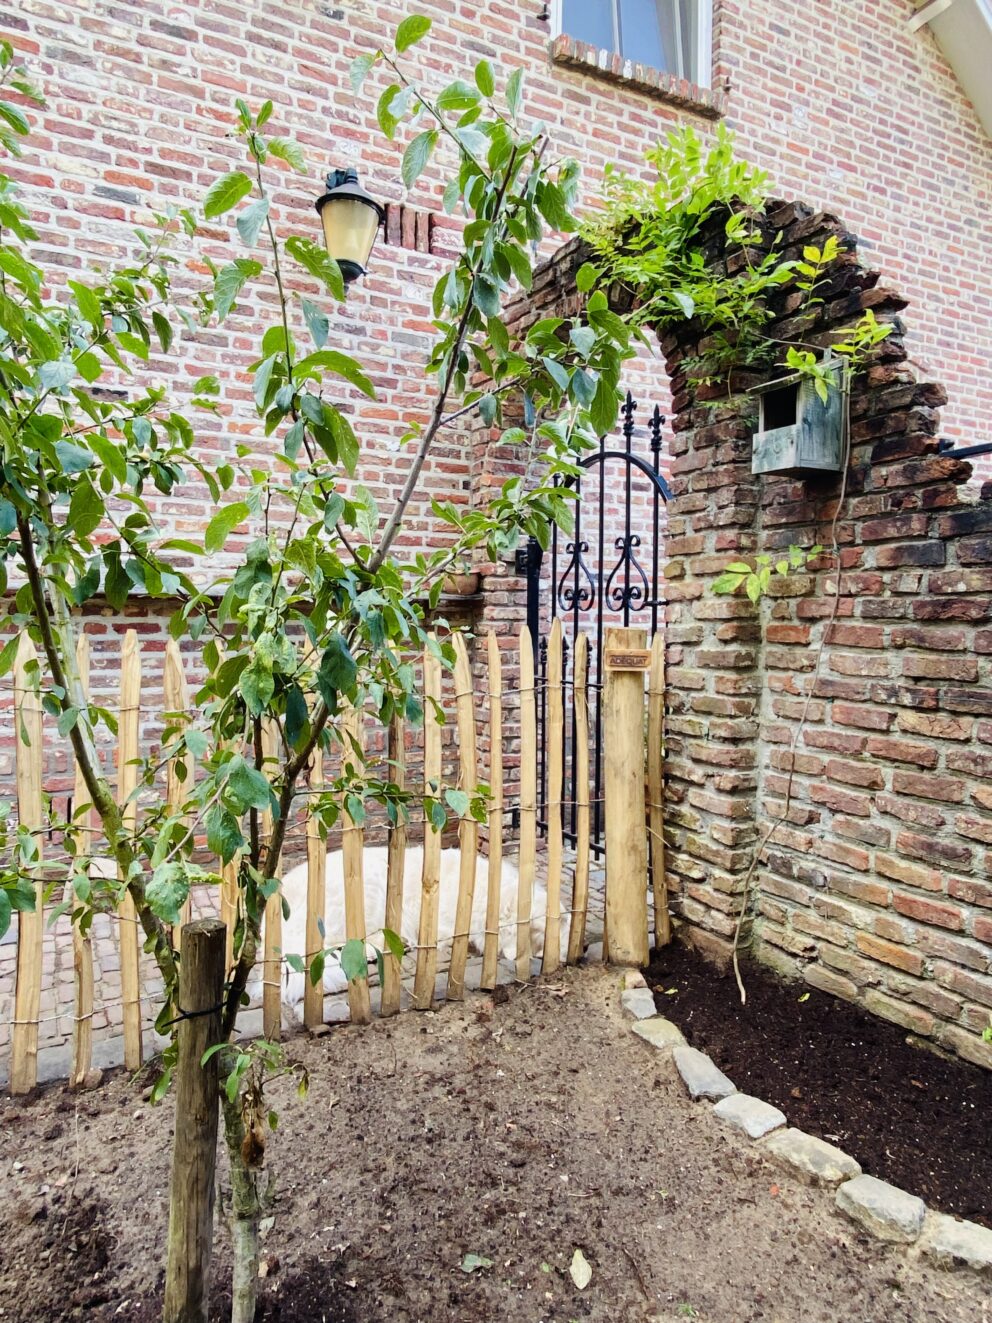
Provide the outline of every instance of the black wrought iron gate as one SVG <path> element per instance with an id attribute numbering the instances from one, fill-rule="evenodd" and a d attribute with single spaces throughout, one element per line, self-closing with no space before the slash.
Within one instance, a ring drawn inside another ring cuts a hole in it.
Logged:
<path id="1" fill-rule="evenodd" d="M 571 664 L 576 636 L 582 631 L 589 639 L 589 680 L 591 844 L 597 856 L 603 852 L 602 718 L 601 714 L 603 642 L 609 625 L 645 627 L 649 642 L 663 624 L 662 544 L 665 508 L 672 494 L 661 469 L 663 415 L 656 406 L 647 427 L 647 457 L 636 452 L 636 404 L 629 394 L 621 412 L 622 447 L 611 446 L 604 436 L 597 450 L 582 460 L 583 477 L 574 481 L 578 489 L 573 534 L 564 539 L 555 528 L 547 554 L 534 539 L 520 554 L 520 570 L 527 575 L 527 624 L 535 644 L 539 683 L 538 750 L 539 827 L 546 832 L 548 731 L 547 712 L 547 638 L 554 618 L 561 618 L 563 633 L 563 682 L 567 717 L 563 730 L 565 780 L 563 802 L 565 840 L 575 843 L 577 802 L 584 798 L 576 793 L 575 726 Z"/>

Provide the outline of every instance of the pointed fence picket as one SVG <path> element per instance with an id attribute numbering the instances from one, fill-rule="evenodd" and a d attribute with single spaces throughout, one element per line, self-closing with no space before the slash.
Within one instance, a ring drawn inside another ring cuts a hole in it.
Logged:
<path id="1" fill-rule="evenodd" d="M 414 965 L 411 992 L 404 993 L 404 962 L 386 948 L 382 954 L 381 1015 L 394 1015 L 405 1003 L 422 1010 L 434 1006 L 441 953 L 449 950 L 446 995 L 453 1000 L 465 996 L 470 933 L 483 958 L 472 979 L 489 989 L 502 977 L 531 978 L 534 903 L 539 880 L 547 883 L 542 970 L 548 975 L 559 969 L 564 936 L 569 964 L 583 958 L 590 903 L 589 642 L 578 634 L 568 670 L 560 625 L 550 632 L 544 693 L 551 745 L 545 803 L 539 803 L 536 720 L 538 696 L 532 640 L 524 628 L 512 647 L 491 632 L 478 649 L 476 678 L 466 637 L 452 634 L 456 665 L 447 681 L 435 639 L 425 651 L 422 664 L 423 732 L 416 735 L 397 714 L 385 734 L 386 777 L 402 790 L 421 785 L 425 808 L 422 824 L 399 814 L 387 830 L 385 928 L 401 932 L 405 892 L 419 891 L 419 926 L 409 962 Z M 648 653 L 635 631 L 612 631 L 608 643 L 613 654 L 643 655 L 647 681 L 647 752 L 644 739 L 644 674 L 605 664 L 608 938 L 615 959 L 643 960 L 648 918 L 647 857 L 650 853 L 654 930 L 660 943 L 670 938 L 663 841 L 664 646 L 659 635 Z M 45 922 L 42 867 L 44 724 L 34 684 L 36 651 L 25 633 L 18 649 L 14 675 L 18 812 L 38 842 L 36 911 L 18 915 L 16 977 L 10 1056 L 10 1089 L 26 1093 L 37 1082 Z M 304 967 L 329 943 L 347 938 L 386 944 L 366 927 L 364 867 L 366 824 L 345 805 L 330 841 L 309 812 L 300 815 L 307 859 L 306 945 Z M 142 658 L 136 631 L 129 628 L 121 641 L 117 776 L 118 799 L 127 826 L 136 824 L 141 721 L 162 713 L 169 728 L 178 730 L 189 707 L 187 676 L 178 647 L 170 642 L 164 657 L 160 708 L 142 689 Z M 481 826 L 469 812 L 458 820 L 459 867 L 453 932 L 439 932 L 442 836 L 428 821 L 444 797 L 445 759 L 456 758 L 458 788 L 472 797 L 487 777 L 485 898 L 475 897 Z M 121 957 L 121 1010 L 125 1063 L 135 1070 L 143 1059 L 140 935 L 133 904 L 126 894 L 114 924 Z M 94 941 L 76 923 L 71 925 L 74 977 L 71 1081 L 79 1087 L 92 1071 L 94 990 Z M 282 1031 L 283 916 L 280 891 L 265 904 L 261 954 L 263 1029 L 273 1039 Z M 360 771 L 364 749 L 381 748 L 366 714 L 347 708 L 341 720 L 344 745 L 314 755 L 310 769 L 308 803 L 347 762 Z M 324 933 L 328 846 L 342 849 L 345 933 Z M 74 789 L 73 852 L 82 859 L 94 855 L 99 836 L 85 784 L 77 773 Z M 228 964 L 238 911 L 236 861 L 220 867 L 219 911 L 228 928 Z M 173 812 L 180 808 L 196 770 L 187 758 L 184 778 L 174 758 L 165 765 L 166 795 Z M 347 989 L 351 1020 L 363 1024 L 373 1016 L 368 978 L 354 978 Z M 516 894 L 506 898 L 504 883 L 511 807 L 519 811 Z M 313 1029 L 324 1019 L 323 987 L 307 978 L 302 1015 Z M 279 732 L 267 723 L 260 734 L 268 771 L 277 765 Z M 423 831 L 421 876 L 408 877 L 409 834 Z M 567 798 L 563 766 L 567 713 L 571 721 L 573 801 Z M 84 692 L 89 682 L 89 639 L 81 638 L 76 663 Z M 439 715 L 448 703 L 458 747 L 445 746 Z M 564 849 L 564 822 L 574 812 L 574 857 Z M 507 723 L 505 701 L 517 697 L 519 725 Z M 647 810 L 638 809 L 636 789 L 647 773 Z M 271 839 L 272 821 L 266 813 L 260 825 L 264 845 Z M 540 821 L 548 823 L 547 846 L 538 856 Z M 519 757 L 505 757 L 510 741 L 519 733 Z M 519 677 L 514 685 L 504 683 L 504 664 Z M 199 850 L 203 849 L 202 828 L 191 822 Z M 516 955 L 507 968 L 500 954 L 509 947 Z M 70 883 L 63 898 L 72 910 Z"/>

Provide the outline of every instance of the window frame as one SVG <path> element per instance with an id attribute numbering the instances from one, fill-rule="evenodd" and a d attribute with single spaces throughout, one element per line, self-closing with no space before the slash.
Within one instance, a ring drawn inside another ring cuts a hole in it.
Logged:
<path id="1" fill-rule="evenodd" d="M 686 78 L 687 82 L 694 83 L 701 88 L 711 89 L 713 85 L 713 20 L 714 0 L 695 0 L 699 7 L 698 37 L 694 54 L 699 74 L 696 78 Z M 551 0 L 551 32 L 553 38 L 563 35 L 571 35 L 563 24 L 563 0 Z M 614 42 L 619 46 L 619 0 L 610 0 L 613 11 Z M 617 54 L 627 60 L 616 47 L 608 53 Z M 682 76 L 673 73 L 669 76 L 678 77 Z"/>

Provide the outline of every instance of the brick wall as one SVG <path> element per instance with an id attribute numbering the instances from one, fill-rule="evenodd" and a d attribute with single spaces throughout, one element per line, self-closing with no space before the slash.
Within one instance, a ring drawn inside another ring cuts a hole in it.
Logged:
<path id="1" fill-rule="evenodd" d="M 681 363 L 698 349 L 698 326 L 663 340 L 675 395 L 684 402 L 675 420 L 668 655 L 669 883 L 681 913 L 716 945 L 731 939 L 756 848 L 754 947 L 759 957 L 785 972 L 851 1000 L 970 1059 L 992 1066 L 992 1050 L 979 1038 L 992 1009 L 992 890 L 988 883 L 992 835 L 992 483 L 976 490 L 969 463 L 936 455 L 943 388 L 920 378 L 908 359 L 901 297 L 846 252 L 807 331 L 824 346 L 866 306 L 895 327 L 851 392 L 851 468 L 847 478 L 753 478 L 750 469 L 754 406 L 744 394 L 714 411 L 686 379 Z M 712 595 L 712 579 L 739 552 L 779 552 L 791 545 L 829 544 L 835 518 L 840 552 L 840 581 L 830 555 L 773 585 L 763 625 L 747 600 Z M 835 217 L 777 204 L 769 219 L 788 252 L 845 232 Z M 788 296 L 772 333 L 786 338 L 796 321 Z M 786 819 L 768 840 L 768 825 L 782 815 Z"/>
<path id="2" fill-rule="evenodd" d="M 346 77 L 351 54 L 386 38 L 407 6 L 371 0 L 332 4 L 293 0 L 277 8 L 261 3 L 80 0 L 69 7 L 46 0 L 0 0 L 0 31 L 10 36 L 45 85 L 50 107 L 32 118 L 38 127 L 32 154 L 11 168 L 39 213 L 40 247 L 56 280 L 126 254 L 133 222 L 147 222 L 149 202 L 193 204 L 238 155 L 227 134 L 235 96 L 276 102 L 272 129 L 296 135 L 308 154 L 311 176 L 284 173 L 275 192 L 275 219 L 282 228 L 317 234 L 312 204 L 327 165 L 355 160 L 372 191 L 393 205 L 371 272 L 332 319 L 332 337 L 365 362 L 381 396 L 376 405 L 344 392 L 369 440 L 364 478 L 382 500 L 397 492 L 407 460 L 396 452 L 404 415 L 424 413 L 429 393 L 422 369 L 430 326 L 424 309 L 453 237 L 439 202 L 444 153 L 409 197 L 398 182 L 401 146 L 384 141 L 374 121 L 377 75 L 357 102 Z M 812 7 L 797 0 L 716 0 L 715 71 L 728 121 L 740 131 L 741 150 L 768 168 L 783 192 L 840 211 L 921 311 L 909 352 L 950 387 L 945 432 L 970 439 L 987 437 L 992 403 L 992 292 L 978 274 L 992 267 L 992 242 L 986 222 L 992 198 L 992 148 L 927 31 L 907 33 L 908 0 L 829 1 Z M 420 0 L 436 27 L 420 49 L 439 79 L 465 73 L 482 56 L 527 71 L 527 110 L 545 120 L 558 150 L 575 153 L 584 169 L 584 200 L 592 200 L 607 162 L 637 171 L 644 148 L 675 123 L 692 118 L 708 132 L 711 112 L 678 95 L 672 102 L 549 59 L 550 32 L 539 0 L 475 4 Z M 262 321 L 273 316 L 271 292 L 259 284 L 221 328 L 181 342 L 178 359 L 152 362 L 153 376 L 173 380 L 181 399 L 192 376 L 214 371 L 223 381 L 225 409 L 217 424 L 201 427 L 201 445 L 220 460 L 248 436 L 264 451 L 244 369 L 255 358 Z M 465 438 L 453 432 L 442 439 L 411 524 L 411 541 L 431 541 L 430 495 L 467 497 L 471 481 Z M 203 498 L 193 486 L 161 514 L 186 531 L 202 521 Z M 630 370 L 635 396 L 652 405 L 664 394 L 663 373 L 645 366 Z M 230 217 L 208 230 L 209 251 L 221 257 Z M 180 282 L 189 286 L 203 275 L 190 269 Z"/>

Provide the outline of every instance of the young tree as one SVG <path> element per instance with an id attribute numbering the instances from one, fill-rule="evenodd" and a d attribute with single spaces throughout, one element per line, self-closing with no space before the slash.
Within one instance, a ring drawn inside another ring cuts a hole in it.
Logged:
<path id="1" fill-rule="evenodd" d="M 0 672 L 10 669 L 22 631 L 41 649 L 30 677 L 82 774 L 121 882 L 105 880 L 73 846 L 73 823 L 65 824 L 74 919 L 84 925 L 129 897 L 166 985 L 159 1027 L 175 1021 L 178 960 L 171 933 L 193 885 L 236 863 L 238 899 L 234 970 L 225 989 L 222 1032 L 223 1116 L 232 1172 L 236 1323 L 254 1317 L 266 1075 L 282 1066 L 273 1044 L 240 1051 L 231 1045 L 290 825 L 303 797 L 325 833 L 343 813 L 360 822 L 367 803 L 380 803 L 393 819 L 408 812 L 408 796 L 390 781 L 371 777 L 345 734 L 343 716 L 351 708 L 421 720 L 410 657 L 425 646 L 452 657 L 426 633 L 424 599 L 435 605 L 446 572 L 478 547 L 500 555 L 524 533 L 546 542 L 550 522 L 569 525 L 568 478 L 578 455 L 615 423 L 621 362 L 630 354 L 630 332 L 596 290 L 581 320 L 547 319 L 514 345 L 501 319 L 501 297 L 514 284 L 529 288 L 534 254 L 546 232 L 571 231 L 577 172 L 573 162 L 555 159 L 543 131 L 523 116 L 521 70 L 503 82 L 488 62 L 434 93 L 424 89 L 408 67 L 407 54 L 429 31 L 430 20 L 412 15 L 399 25 L 392 48 L 359 55 L 351 73 L 356 92 L 373 69 L 387 72 L 376 115 L 387 138 L 407 135 L 400 174 L 410 188 L 435 154 L 450 172 L 444 206 L 464 217 L 461 252 L 435 286 L 431 310 L 436 333 L 426 367 L 435 384 L 426 419 L 411 418 L 403 437 L 414 458 L 395 506 L 382 512 L 360 482 L 362 419 L 353 427 L 335 390 L 342 380 L 374 399 L 375 386 L 354 356 L 335 343 L 321 303 L 288 289 L 287 272 L 308 273 L 331 301 L 345 298 L 337 264 L 307 235 L 284 235 L 268 186 L 272 168 L 306 169 L 296 142 L 266 133 L 275 108 L 237 103 L 236 129 L 246 162 L 210 187 L 202 208 L 210 221 L 237 210 L 232 259 L 216 269 L 193 309 L 199 321 L 223 321 L 248 282 L 267 282 L 277 293 L 278 317 L 258 332 L 258 357 L 250 372 L 261 434 L 274 439 L 276 454 L 263 466 L 242 443 L 233 462 L 214 469 L 197 454 L 197 418 L 218 405 L 219 383 L 200 378 L 188 414 L 142 377 L 153 339 L 168 354 L 180 320 L 193 332 L 196 319 L 175 300 L 170 280 L 180 242 L 196 243 L 197 219 L 189 210 L 160 217 L 156 233 L 136 232 L 142 260 L 69 283 L 52 298 L 44 271 L 30 259 L 35 234 L 8 178 L 0 176 L 0 565 L 15 590 Z M 82 608 L 97 597 L 120 609 L 133 596 L 174 604 L 170 633 L 198 645 L 206 673 L 191 714 L 167 725 L 157 757 L 143 760 L 132 805 L 117 802 L 99 735 L 114 718 L 87 698 L 75 663 Z M 524 427 L 507 427 L 501 439 L 528 448 L 541 469 L 535 484 L 511 480 L 485 510 L 434 505 L 451 538 L 436 552 L 399 556 L 396 541 L 441 429 L 474 411 L 487 427 L 502 427 L 504 400 L 523 398 Z M 26 828 L 7 831 L 0 880 L 0 929 L 32 902 L 38 848 Z M 150 493 L 173 494 L 194 475 L 210 495 L 203 539 L 179 539 L 157 522 Z M 0 99 L 0 140 L 12 151 L 30 126 L 18 103 Z M 338 746 L 340 773 L 328 786 L 305 786 L 313 752 Z M 0 72 L 21 102 L 38 98 L 4 44 Z M 232 571 L 216 569 L 230 533 L 247 525 L 252 539 Z M 169 806 L 160 772 L 168 761 L 179 770 L 184 802 Z M 364 945 L 342 953 L 348 975 L 365 978 Z M 95 388 L 124 378 L 129 382 L 126 404 Z M 193 860 L 203 839 L 218 865 L 212 872 Z M 426 806 L 435 830 L 445 820 L 440 801 Z M 164 1092 L 176 1055 L 172 1042 L 159 1091 Z"/>

